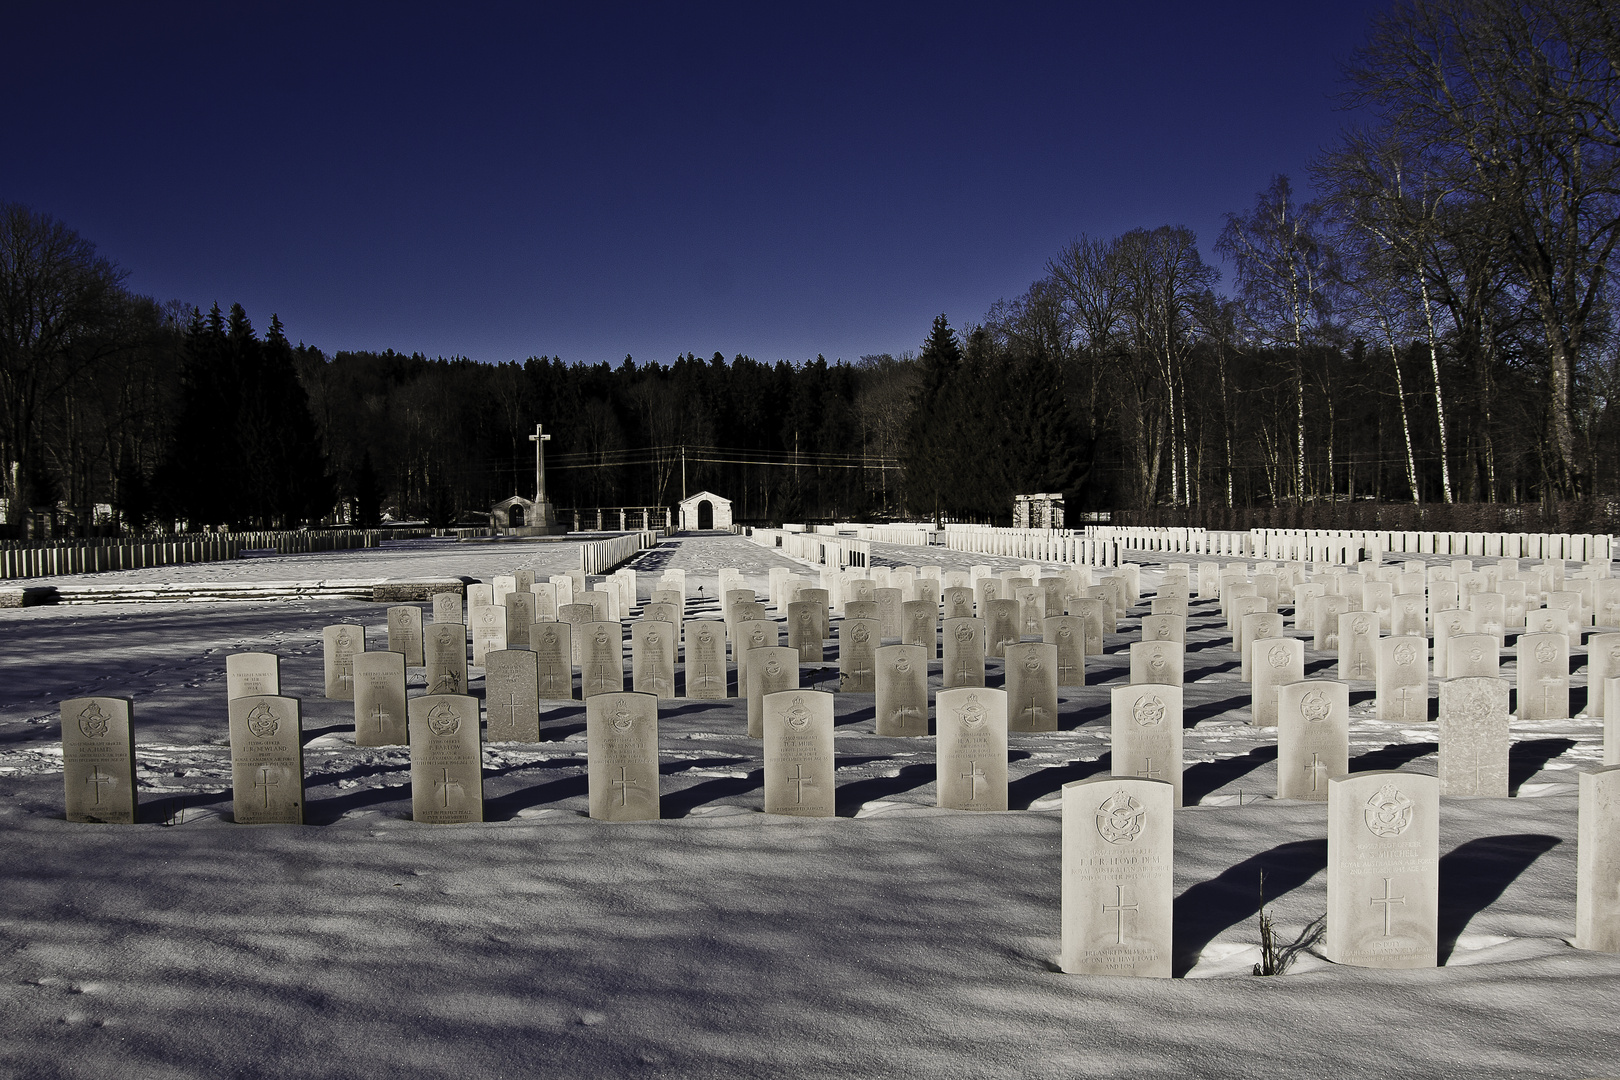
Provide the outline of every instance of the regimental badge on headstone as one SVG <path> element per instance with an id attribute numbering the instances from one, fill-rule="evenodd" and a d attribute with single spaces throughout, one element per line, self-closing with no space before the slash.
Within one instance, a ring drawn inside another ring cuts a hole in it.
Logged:
<path id="1" fill-rule="evenodd" d="M 391 650 L 359 653 L 354 656 L 355 687 L 354 698 L 355 745 L 365 747 L 405 745 L 408 738 L 406 710 L 406 663 L 402 654 Z"/>
<path id="2" fill-rule="evenodd" d="M 478 699 L 464 695 L 430 695 L 409 700 L 410 743 L 413 817 L 417 822 L 443 824 L 483 821 L 482 765 Z"/>
<path id="3" fill-rule="evenodd" d="M 977 686 L 967 686 L 939 691 L 935 696 L 937 740 L 937 806 L 962 810 L 1007 810 L 1007 728 L 1005 691 Z"/>
<path id="4" fill-rule="evenodd" d="M 1061 969 L 1067 973 L 1164 977 L 1171 976 L 1174 790 L 1170 784 L 1156 780 L 1102 776 L 1063 786 Z"/>
<path id="5" fill-rule="evenodd" d="M 1374 771 L 1333 778 L 1329 782 L 1327 953 L 1332 962 L 1379 968 L 1431 968 L 1437 964 L 1438 920 L 1438 779 L 1433 776 L 1403 771 Z"/>
<path id="6" fill-rule="evenodd" d="M 134 824 L 137 804 L 131 700 L 125 698 L 98 696 L 65 700 L 60 705 L 67 821 L 77 822 Z"/>
<path id="7" fill-rule="evenodd" d="M 586 704 L 589 799 L 589 816 L 600 820 L 617 821 L 657 820 L 660 814 L 657 697 L 644 693 L 611 692 L 594 696 Z"/>
<path id="8" fill-rule="evenodd" d="M 269 695 L 232 698 L 228 703 L 233 783 L 233 811 L 236 822 L 243 824 L 303 824 L 304 802 L 300 704 L 296 698 Z"/>

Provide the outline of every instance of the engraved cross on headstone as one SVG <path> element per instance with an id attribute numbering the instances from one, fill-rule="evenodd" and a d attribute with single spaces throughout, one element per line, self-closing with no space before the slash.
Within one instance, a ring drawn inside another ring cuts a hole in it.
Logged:
<path id="1" fill-rule="evenodd" d="M 1311 775 L 1312 785 L 1311 789 L 1313 793 L 1319 791 L 1319 785 L 1322 778 L 1328 771 L 1327 766 L 1321 762 L 1318 753 L 1314 752 L 1312 762 L 1304 766 L 1304 770 Z"/>
<path id="2" fill-rule="evenodd" d="M 102 774 L 98 766 L 93 768 L 92 774 L 86 780 L 86 785 L 94 785 L 94 805 L 99 805 L 102 786 L 112 784 L 114 780 L 113 776 Z"/>
<path id="3" fill-rule="evenodd" d="M 805 783 L 814 780 L 813 776 L 802 774 L 802 764 L 795 763 L 795 775 L 786 779 L 796 785 L 796 792 L 795 805 L 802 805 L 803 787 Z"/>
<path id="4" fill-rule="evenodd" d="M 980 781 L 987 782 L 987 777 L 983 770 L 978 767 L 976 760 L 970 760 L 970 772 L 959 774 L 961 778 L 969 781 L 972 792 L 969 801 L 976 801 L 980 788 Z"/>
<path id="5" fill-rule="evenodd" d="M 1116 944 L 1121 945 L 1126 944 L 1123 935 L 1124 916 L 1126 911 L 1139 913 L 1139 904 L 1124 905 L 1123 900 L 1123 885 L 1116 885 L 1117 893 L 1117 905 L 1103 905 L 1102 909 L 1105 915 L 1111 911 L 1117 915 Z"/>
<path id="6" fill-rule="evenodd" d="M 389 713 L 378 703 L 374 707 L 371 713 L 371 718 L 375 720 L 378 733 L 381 734 L 384 728 L 385 723 L 391 718 Z"/>
<path id="7" fill-rule="evenodd" d="M 442 776 L 441 780 L 435 782 L 435 788 L 441 792 L 442 806 L 448 809 L 449 791 L 452 786 L 460 792 L 464 792 L 464 788 L 460 781 L 455 780 L 449 776 L 448 768 L 442 768 L 441 772 Z"/>
<path id="8" fill-rule="evenodd" d="M 1383 937 L 1390 937 L 1392 932 L 1391 926 L 1392 905 L 1396 904 L 1405 905 L 1406 897 L 1395 897 L 1391 895 L 1391 878 L 1385 876 L 1385 896 L 1381 898 L 1371 898 L 1371 904 L 1384 904 L 1384 918 L 1385 922 Z"/>
<path id="9" fill-rule="evenodd" d="M 612 782 L 618 790 L 621 807 L 627 806 L 627 789 L 631 786 L 639 786 L 639 782 L 628 780 L 627 775 L 627 766 L 620 766 L 621 778 Z"/>
<path id="10" fill-rule="evenodd" d="M 272 778 L 272 766 L 260 766 L 259 773 L 259 778 L 254 781 L 254 787 L 264 789 L 264 807 L 268 808 L 271 788 L 280 784 L 279 778 Z"/>
<path id="11" fill-rule="evenodd" d="M 516 727 L 516 715 L 521 707 L 520 703 L 516 695 L 515 688 L 509 689 L 509 703 L 503 707 L 508 709 L 509 713 L 509 726 Z"/>
<path id="12" fill-rule="evenodd" d="M 1144 756 L 1145 765 L 1143 775 L 1150 779 L 1159 779 L 1162 774 L 1162 770 L 1155 770 L 1152 764 L 1152 756 Z"/>

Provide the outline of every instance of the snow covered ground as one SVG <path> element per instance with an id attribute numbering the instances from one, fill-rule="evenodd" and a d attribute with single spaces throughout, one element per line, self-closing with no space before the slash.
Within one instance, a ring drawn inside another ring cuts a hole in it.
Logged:
<path id="1" fill-rule="evenodd" d="M 1088 687 L 1061 692 L 1061 731 L 1011 736 L 1011 812 L 986 815 L 935 809 L 932 740 L 876 737 L 871 697 L 838 698 L 839 818 L 811 821 L 764 816 L 760 745 L 745 738 L 741 703 L 676 701 L 660 711 L 664 821 L 611 825 L 587 819 L 583 704 L 543 712 L 542 743 L 486 745 L 485 824 L 423 827 L 410 821 L 407 752 L 353 747 L 351 705 L 321 698 L 321 625 L 358 619 L 383 646 L 384 606 L 340 599 L 258 603 L 127 604 L 0 610 L 0 1076 L 35 1077 L 1200 1076 L 1499 1077 L 1620 1075 L 1620 957 L 1573 950 L 1576 773 L 1601 761 L 1601 724 L 1584 718 L 1515 727 L 1511 800 L 1444 799 L 1441 810 L 1441 969 L 1390 973 L 1335 966 L 1308 952 L 1284 978 L 1254 978 L 1261 871 L 1269 910 L 1289 938 L 1326 910 L 1325 806 L 1275 800 L 1275 740 L 1248 726 L 1248 692 L 1213 604 L 1195 602 L 1187 663 L 1187 807 L 1176 818 L 1176 980 L 1075 977 L 1057 972 L 1060 786 L 1108 769 L 1108 687 L 1126 681 L 1133 617 L 1088 666 Z M 303 698 L 309 826 L 232 824 L 223 658 L 244 648 L 281 654 L 284 692 Z M 95 575 L 98 582 L 491 577 L 525 566 L 549 574 L 578 564 L 573 545 L 418 542 L 379 549 Z M 96 692 L 134 698 L 143 823 L 134 827 L 70 824 L 63 819 L 57 701 Z M 643 598 L 664 566 L 684 567 L 711 598 L 719 567 L 734 566 L 763 594 L 769 568 L 794 563 L 737 537 L 682 537 L 639 561 Z M 1435 727 L 1374 721 L 1371 684 L 1353 684 L 1352 767 L 1437 771 Z M 874 544 L 883 563 L 1016 562 Z M 823 667 L 804 666 L 803 684 L 836 687 L 835 649 Z M 1307 652 L 1308 675 L 1333 678 L 1333 656 Z M 1584 705 L 1584 650 L 1576 650 L 1574 710 Z"/>

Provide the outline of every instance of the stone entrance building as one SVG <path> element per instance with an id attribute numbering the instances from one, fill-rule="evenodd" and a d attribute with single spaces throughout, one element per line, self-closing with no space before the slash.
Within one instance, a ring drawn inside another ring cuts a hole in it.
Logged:
<path id="1" fill-rule="evenodd" d="M 706 491 L 701 491 L 680 502 L 678 511 L 679 529 L 685 531 L 721 529 L 729 529 L 732 524 L 731 500 Z"/>

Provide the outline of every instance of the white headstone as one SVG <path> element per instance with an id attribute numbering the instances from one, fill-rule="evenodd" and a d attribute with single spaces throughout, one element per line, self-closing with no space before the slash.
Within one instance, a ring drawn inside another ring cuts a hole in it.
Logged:
<path id="1" fill-rule="evenodd" d="M 807 817 L 833 817 L 836 810 L 832 695 L 811 690 L 791 690 L 768 694 L 761 700 L 765 781 L 764 812 Z"/>
<path id="2" fill-rule="evenodd" d="M 1328 797 L 1328 779 L 1348 773 L 1349 686 L 1344 681 L 1308 680 L 1285 684 L 1277 688 L 1278 798 L 1326 802 Z"/>
<path id="3" fill-rule="evenodd" d="M 297 698 L 266 695 L 234 698 L 228 702 L 231 752 L 234 820 L 241 824 L 303 824 L 304 790 L 300 705 Z"/>
<path id="4" fill-rule="evenodd" d="M 972 686 L 939 691 L 935 697 L 937 740 L 937 806 L 963 810 L 1007 810 L 1007 735 L 1006 696 L 1004 691 Z"/>
<path id="5" fill-rule="evenodd" d="M 1402 771 L 1374 771 L 1333 778 L 1329 781 L 1327 957 L 1336 963 L 1379 968 L 1419 968 L 1436 966 L 1438 941 L 1438 780 L 1432 776 Z"/>
<path id="6" fill-rule="evenodd" d="M 353 656 L 355 745 L 362 747 L 405 745 L 409 739 L 406 710 L 406 663 L 403 654 L 390 650 L 358 653 Z"/>
<path id="7" fill-rule="evenodd" d="M 1169 977 L 1171 973 L 1173 902 L 1173 844 L 1174 788 L 1166 782 L 1136 778 L 1099 777 L 1063 785 L 1061 967 L 1066 973 Z"/>
<path id="8" fill-rule="evenodd" d="M 637 821 L 656 820 L 660 817 L 657 696 L 635 692 L 612 692 L 593 696 L 586 704 L 589 816 L 594 819 L 610 821 Z"/>
<path id="9" fill-rule="evenodd" d="M 1009 730 L 1024 732 L 1057 730 L 1057 646 L 1041 643 L 1020 643 L 1007 646 L 1005 653 L 1005 687 L 1008 696 Z"/>
<path id="10" fill-rule="evenodd" d="M 428 695 L 408 701 L 413 819 L 418 822 L 436 824 L 456 824 L 483 821 L 482 766 L 478 700 L 467 695 Z"/>
<path id="11" fill-rule="evenodd" d="M 1509 793 L 1509 767 L 1510 731 L 1509 688 L 1506 680 L 1492 676 L 1458 676 L 1439 682 L 1439 775 L 1441 796 L 1487 796 L 1505 798 Z"/>
<path id="12" fill-rule="evenodd" d="M 1183 707 L 1182 688 L 1178 685 L 1145 684 L 1114 687 L 1111 691 L 1111 750 L 1112 772 L 1115 777 L 1140 777 L 1167 782 L 1174 788 L 1173 806 L 1182 806 L 1183 734 Z"/>
<path id="13" fill-rule="evenodd" d="M 1579 792 L 1575 947 L 1582 949 L 1606 952 L 1620 952 L 1620 766 L 1610 765 L 1600 769 L 1582 773 L 1579 778 Z"/>
<path id="14" fill-rule="evenodd" d="M 63 700 L 60 709 L 66 820 L 73 822 L 134 824 L 136 820 L 137 802 L 131 701 L 125 698 L 95 696 Z"/>
<path id="15" fill-rule="evenodd" d="M 538 654 L 528 649 L 491 650 L 486 656 L 485 675 L 485 705 L 487 737 L 490 742 L 516 742 L 533 743 L 539 741 L 539 673 Z"/>

